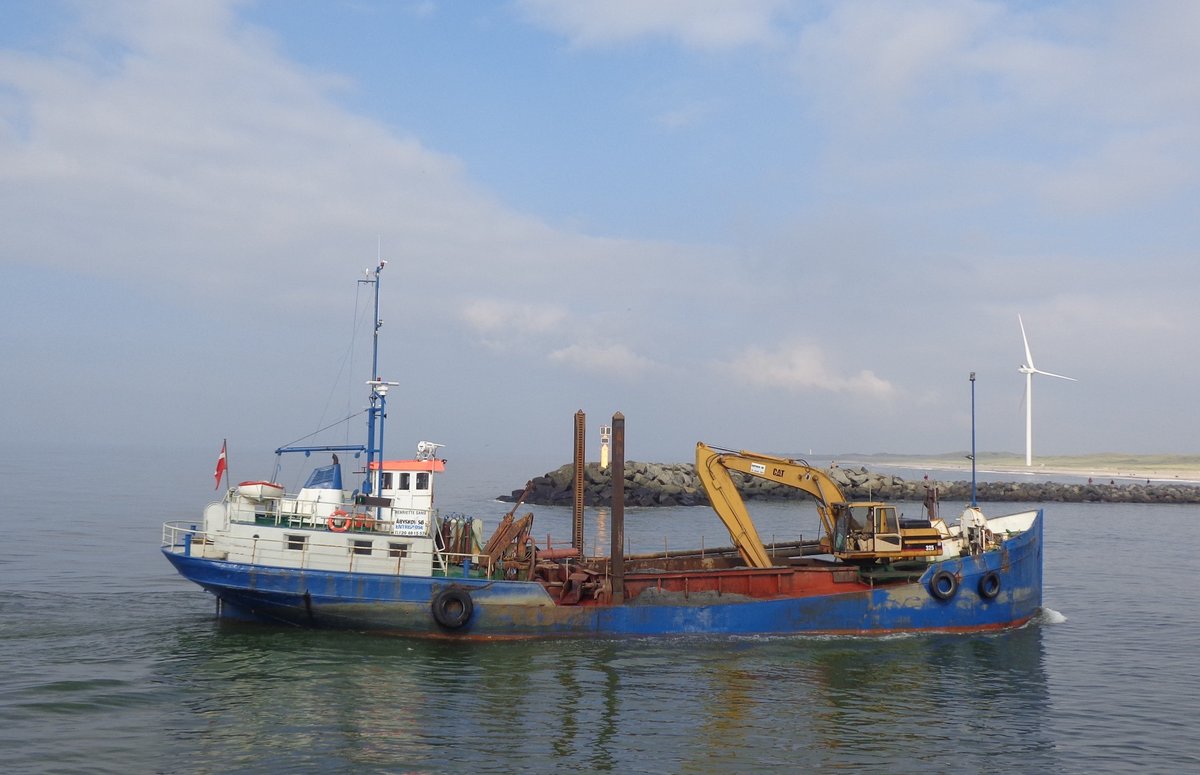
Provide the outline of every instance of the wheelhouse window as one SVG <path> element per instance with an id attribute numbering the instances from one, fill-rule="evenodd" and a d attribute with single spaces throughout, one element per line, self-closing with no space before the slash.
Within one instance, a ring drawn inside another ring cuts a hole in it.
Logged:
<path id="1" fill-rule="evenodd" d="M 410 480 L 411 474 L 407 472 L 403 472 L 399 474 L 399 484 L 397 489 L 402 490 L 410 490 Z"/>
<path id="2" fill-rule="evenodd" d="M 426 472 L 419 472 L 416 476 L 416 485 L 415 489 L 420 490 L 429 490 L 430 473 Z"/>

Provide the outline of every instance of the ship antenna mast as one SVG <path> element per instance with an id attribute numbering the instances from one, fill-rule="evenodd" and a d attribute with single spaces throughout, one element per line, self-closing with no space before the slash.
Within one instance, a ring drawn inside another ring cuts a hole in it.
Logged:
<path id="1" fill-rule="evenodd" d="M 976 441 L 975 418 L 975 386 L 976 376 L 975 372 L 970 372 L 971 394 L 971 468 L 972 472 L 971 483 L 971 507 L 977 507 L 976 492 Z"/>
<path id="2" fill-rule="evenodd" d="M 384 431 L 386 412 L 386 395 L 389 388 L 399 383 L 383 381 L 379 376 L 378 357 L 379 333 L 382 323 L 379 313 L 380 295 L 380 275 L 388 261 L 380 259 L 375 269 L 367 271 L 367 278 L 357 282 L 374 285 L 374 306 L 371 378 L 367 383 L 371 388 L 368 421 L 367 455 L 366 476 L 363 487 L 364 494 L 372 494 L 376 489 L 372 481 L 373 465 L 378 459 L 380 469 L 382 468 Z"/>

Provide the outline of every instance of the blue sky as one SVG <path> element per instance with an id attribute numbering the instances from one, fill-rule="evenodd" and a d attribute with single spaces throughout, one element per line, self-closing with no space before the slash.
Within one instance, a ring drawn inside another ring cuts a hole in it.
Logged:
<path id="1" fill-rule="evenodd" d="M 782 0 L 423 2 L 13 2 L 0 6 L 0 304 L 4 440 L 12 445 L 41 440 L 206 445 L 225 437 L 242 448 L 268 451 L 361 405 L 365 339 L 355 331 L 356 280 L 378 255 L 390 261 L 384 275 L 383 376 L 402 382 L 388 435 L 401 450 L 421 437 L 444 443 L 447 456 L 515 454 L 540 467 L 568 459 L 572 413 L 585 409 L 593 429 L 617 410 L 627 415 L 630 459 L 689 460 L 695 442 L 768 451 L 939 453 L 970 446 L 970 372 L 976 372 L 978 443 L 982 450 L 1024 450 L 1022 314 L 1038 367 L 1079 381 L 1034 380 L 1036 454 L 1200 452 L 1189 420 L 1200 369 L 1195 363 L 1200 111 L 1200 5 L 1189 2 L 789 2 Z"/>

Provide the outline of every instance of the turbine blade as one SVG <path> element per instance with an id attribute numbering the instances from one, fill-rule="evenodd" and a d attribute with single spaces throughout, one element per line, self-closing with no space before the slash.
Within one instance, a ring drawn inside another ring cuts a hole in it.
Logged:
<path id="1" fill-rule="evenodd" d="M 1022 335 L 1026 357 L 1026 365 L 1033 370 L 1034 366 L 1033 361 L 1022 319 L 1019 313 L 1018 317 Z"/>
<path id="2" fill-rule="evenodd" d="M 1075 378 L 1073 378 L 1062 375 L 1047 372 L 1040 370 L 1035 370 L 1035 373 L 1041 374 L 1046 376 L 1058 378 L 1073 381 L 1079 381 Z"/>

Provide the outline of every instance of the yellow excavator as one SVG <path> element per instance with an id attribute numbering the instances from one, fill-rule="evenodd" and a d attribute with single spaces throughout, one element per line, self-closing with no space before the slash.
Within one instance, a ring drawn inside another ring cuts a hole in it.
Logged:
<path id="1" fill-rule="evenodd" d="M 766 568 L 774 564 L 768 555 L 731 475 L 735 471 L 801 490 L 815 497 L 822 527 L 821 546 L 829 553 L 842 560 L 862 564 L 937 557 L 942 553 L 942 534 L 926 520 L 901 520 L 895 506 L 879 502 L 848 502 L 838 484 L 827 474 L 803 461 L 746 451 L 718 450 L 698 441 L 696 449 L 696 471 L 714 509 L 728 529 L 735 545 L 749 567 Z"/>

